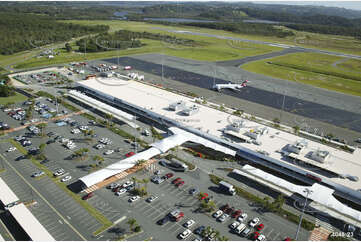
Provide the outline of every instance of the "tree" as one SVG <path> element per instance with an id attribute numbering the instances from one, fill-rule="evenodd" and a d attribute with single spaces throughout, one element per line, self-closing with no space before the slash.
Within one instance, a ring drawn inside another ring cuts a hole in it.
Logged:
<path id="1" fill-rule="evenodd" d="M 136 219 L 132 218 L 130 218 L 127 222 L 127 223 L 130 227 L 130 230 L 133 230 L 133 227 L 137 225 L 137 223 Z"/>
<path id="2" fill-rule="evenodd" d="M 225 236 L 222 236 L 217 238 L 219 239 L 217 240 L 222 241 L 228 241 L 229 239 L 229 238 Z"/>
<path id="3" fill-rule="evenodd" d="M 107 120 L 107 125 L 108 127 L 111 126 L 112 118 L 113 120 L 113 115 L 112 114 L 106 113 L 105 116 Z"/>
<path id="4" fill-rule="evenodd" d="M 294 126 L 293 129 L 295 134 L 299 134 L 300 128 L 299 126 Z"/>
<path id="5" fill-rule="evenodd" d="M 41 132 L 41 136 L 44 136 L 45 128 L 47 127 L 47 123 L 41 123 L 36 126 L 41 130 L 40 134 Z"/>
<path id="6" fill-rule="evenodd" d="M 80 159 L 84 159 L 86 155 L 89 151 L 89 149 L 87 148 L 81 148 L 81 149 L 74 151 L 73 156 L 74 157 L 79 157 Z"/>
<path id="7" fill-rule="evenodd" d="M 99 155 L 95 155 L 94 157 L 93 155 L 93 160 L 97 162 L 98 162 L 99 167 L 101 164 L 102 166 L 103 161 L 104 163 L 104 158 L 103 157 Z"/>
<path id="8" fill-rule="evenodd" d="M 207 226 L 202 232 L 202 234 L 201 232 L 202 237 L 206 237 L 206 236 L 211 234 L 213 230 L 210 226 Z"/>
<path id="9" fill-rule="evenodd" d="M 72 51 L 72 47 L 71 46 L 68 42 L 67 44 L 66 42 L 65 47 L 67 51 L 67 52 L 71 52 Z"/>
<path id="10" fill-rule="evenodd" d="M 134 228 L 134 232 L 140 232 L 141 231 L 141 227 L 139 225 Z"/>
<path id="11" fill-rule="evenodd" d="M 14 91 L 13 87 L 11 87 L 7 85 L 1 85 L 0 88 L 0 97 L 7 97 L 15 95 L 15 91 Z"/>
<path id="12" fill-rule="evenodd" d="M 142 181 L 143 185 L 144 183 L 145 189 L 147 189 L 147 184 L 148 184 L 150 180 L 148 178 L 144 178 Z"/>
<path id="13" fill-rule="evenodd" d="M 146 162 L 146 160 L 142 159 L 143 160 L 138 160 L 136 163 L 137 166 L 140 166 Z"/>
<path id="14" fill-rule="evenodd" d="M 283 195 L 281 194 L 273 201 L 272 206 L 276 211 L 279 211 L 282 207 L 285 202 L 285 199 Z"/>

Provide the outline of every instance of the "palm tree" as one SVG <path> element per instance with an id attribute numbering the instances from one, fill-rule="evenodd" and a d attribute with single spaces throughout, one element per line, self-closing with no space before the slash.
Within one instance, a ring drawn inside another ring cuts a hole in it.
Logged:
<path id="1" fill-rule="evenodd" d="M 224 236 L 220 237 L 217 239 L 220 241 L 228 241 L 229 240 L 228 237 Z"/>
<path id="2" fill-rule="evenodd" d="M 41 130 L 41 136 L 44 136 L 45 128 L 47 127 L 47 123 L 41 123 L 36 126 Z"/>
<path id="3" fill-rule="evenodd" d="M 136 186 L 137 182 L 138 181 L 136 177 L 132 176 L 134 177 L 131 177 L 131 179 L 134 183 L 134 186 Z M 139 185 L 139 184 L 138 183 L 138 185 Z"/>
<path id="4" fill-rule="evenodd" d="M 145 189 L 147 189 L 147 184 L 148 184 L 150 180 L 146 178 L 145 177 L 142 181 L 143 185 L 144 183 Z"/>
<path id="5" fill-rule="evenodd" d="M 129 223 L 130 229 L 131 231 L 133 229 L 133 225 L 134 227 L 137 223 L 136 219 L 132 218 L 130 218 L 127 222 L 128 225 Z"/>

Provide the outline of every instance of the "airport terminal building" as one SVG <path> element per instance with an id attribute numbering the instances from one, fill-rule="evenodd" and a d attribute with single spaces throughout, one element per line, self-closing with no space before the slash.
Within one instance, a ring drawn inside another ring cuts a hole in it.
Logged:
<path id="1" fill-rule="evenodd" d="M 328 214 L 335 217 L 342 217 L 344 221 L 361 227 L 361 191 L 361 182 L 359 178 L 361 171 L 361 149 L 356 149 L 352 152 L 348 152 L 327 146 L 318 142 L 307 140 L 296 135 L 244 119 L 233 116 L 231 121 L 230 114 L 208 106 L 197 103 L 194 99 L 170 92 L 163 89 L 138 82 L 122 80 L 115 78 L 106 79 L 92 79 L 77 83 L 77 91 L 121 110 L 136 116 L 145 118 L 157 123 L 166 129 L 173 127 L 202 139 L 203 145 L 208 141 L 219 150 L 223 150 L 247 160 L 253 164 L 251 169 L 246 166 L 238 170 L 245 176 L 249 176 L 258 182 L 264 182 L 283 191 L 288 195 L 294 193 L 305 196 L 302 189 L 307 187 L 313 190 L 313 195 L 309 197 L 320 210 L 326 209 Z M 304 187 L 297 186 L 290 181 L 296 179 L 303 183 Z M 282 178 L 272 175 L 272 170 L 277 174 L 282 174 Z M 92 173 L 83 180 L 88 181 L 92 179 Z M 184 110 L 198 110 L 195 112 L 181 112 Z M 86 182 L 83 184 L 87 187 L 90 183 Z M 261 178 L 267 177 L 267 181 Z"/>

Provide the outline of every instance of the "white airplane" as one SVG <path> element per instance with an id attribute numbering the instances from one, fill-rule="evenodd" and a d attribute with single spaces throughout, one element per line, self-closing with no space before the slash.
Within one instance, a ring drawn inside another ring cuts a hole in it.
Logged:
<path id="1" fill-rule="evenodd" d="M 212 86 L 212 90 L 213 89 L 217 91 L 221 91 L 221 89 L 229 89 L 236 90 L 236 91 L 241 89 L 247 86 L 248 80 L 246 80 L 240 84 L 229 83 L 227 84 L 215 84 Z"/>

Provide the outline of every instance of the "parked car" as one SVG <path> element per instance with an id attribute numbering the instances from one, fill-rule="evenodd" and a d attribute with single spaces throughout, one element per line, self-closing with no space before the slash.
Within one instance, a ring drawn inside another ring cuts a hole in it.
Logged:
<path id="1" fill-rule="evenodd" d="M 91 192 L 87 194 L 82 197 L 82 200 L 86 200 L 94 196 L 94 194 L 95 193 Z"/>
<path id="2" fill-rule="evenodd" d="M 257 239 L 257 241 L 265 241 L 266 239 L 265 235 L 261 234 L 260 234 Z"/>
<path id="3" fill-rule="evenodd" d="M 186 230 L 179 234 L 178 237 L 181 239 L 185 239 L 191 235 L 192 234 L 191 230 L 187 229 Z"/>
<path id="4" fill-rule="evenodd" d="M 242 232 L 241 235 L 245 237 L 247 237 L 251 231 L 249 228 L 245 228 Z"/>
<path id="5" fill-rule="evenodd" d="M 131 203 L 132 203 L 139 200 L 140 198 L 140 196 L 134 196 L 128 199 L 130 200 L 127 200 Z"/>
<path id="6" fill-rule="evenodd" d="M 177 182 L 181 181 L 181 178 L 177 177 L 179 178 L 174 179 L 172 182 L 172 184 L 176 184 Z"/>
<path id="7" fill-rule="evenodd" d="M 124 188 L 120 189 L 118 189 L 120 190 L 116 192 L 115 195 L 118 196 L 119 196 L 127 192 L 128 191 Z"/>
<path id="8" fill-rule="evenodd" d="M 227 220 L 230 216 L 227 214 L 225 213 L 219 217 L 218 218 L 217 220 L 220 222 L 222 222 L 222 223 Z"/>
<path id="9" fill-rule="evenodd" d="M 124 188 L 125 188 L 134 184 L 134 182 L 132 181 L 127 181 L 121 186 Z"/>
<path id="10" fill-rule="evenodd" d="M 8 152 L 12 152 L 16 150 L 18 148 L 14 147 L 10 147 L 7 151 Z"/>
<path id="11" fill-rule="evenodd" d="M 134 152 L 130 152 L 124 155 L 128 158 L 136 154 Z"/>
<path id="12" fill-rule="evenodd" d="M 233 223 L 228 226 L 232 229 L 238 228 L 237 227 L 241 224 L 239 222 L 235 221 Z"/>
<path id="13" fill-rule="evenodd" d="M 106 150 L 108 151 L 104 152 L 104 155 L 109 155 L 115 152 L 113 151 L 115 150 Z"/>
<path id="14" fill-rule="evenodd" d="M 168 222 L 170 221 L 170 217 L 169 216 L 165 216 L 165 217 L 157 221 L 157 224 L 162 225 L 163 225 Z"/>
<path id="15" fill-rule="evenodd" d="M 192 188 L 189 190 L 189 194 L 193 195 L 199 192 L 197 188 Z"/>
<path id="16" fill-rule="evenodd" d="M 237 210 L 232 213 L 232 218 L 237 218 L 241 215 L 242 211 L 241 210 Z"/>
<path id="17" fill-rule="evenodd" d="M 59 176 L 64 174 L 65 173 L 64 169 L 59 169 L 52 174 L 55 176 Z"/>
<path id="18" fill-rule="evenodd" d="M 157 199 L 158 197 L 153 195 L 149 197 L 149 199 L 148 197 L 146 201 L 150 203 L 151 203 Z"/>
<path id="19" fill-rule="evenodd" d="M 174 174 L 172 173 L 168 173 L 166 174 L 165 175 L 166 179 L 168 179 L 174 176 Z"/>
<path id="20" fill-rule="evenodd" d="M 191 219 L 192 220 L 189 220 L 185 223 L 183 225 L 184 227 L 189 228 L 195 224 L 195 221 Z"/>
<path id="21" fill-rule="evenodd" d="M 109 189 L 112 189 L 120 185 L 116 183 L 112 183 L 106 187 Z"/>
<path id="22" fill-rule="evenodd" d="M 255 228 L 257 231 L 261 231 L 264 227 L 264 224 L 261 223 L 261 224 L 255 226 Z"/>
<path id="23" fill-rule="evenodd" d="M 65 182 L 71 180 L 72 177 L 70 176 L 66 176 L 62 178 L 61 181 L 61 182 Z"/>
<path id="24" fill-rule="evenodd" d="M 251 227 L 255 227 L 260 221 L 261 220 L 257 217 L 253 218 L 249 223 L 249 224 Z"/>
<path id="25" fill-rule="evenodd" d="M 248 216 L 246 213 L 242 213 L 237 219 L 237 221 L 242 222 L 246 220 Z"/>
<path id="26" fill-rule="evenodd" d="M 257 240 L 257 239 L 260 235 L 260 233 L 258 232 L 253 232 L 251 236 L 252 241 L 253 240 Z"/>
<path id="27" fill-rule="evenodd" d="M 226 204 L 220 207 L 221 212 L 222 211 L 224 212 L 230 207 L 228 206 L 230 205 Z"/>
<path id="28" fill-rule="evenodd" d="M 223 213 L 223 211 L 221 210 L 216 211 L 215 214 L 214 212 L 212 216 L 215 218 L 216 218 L 220 217 Z"/>
<path id="29" fill-rule="evenodd" d="M 43 171 L 39 171 L 41 172 L 36 172 L 31 175 L 33 177 L 39 177 L 45 174 Z"/>
<path id="30" fill-rule="evenodd" d="M 183 186 L 185 182 L 184 181 L 180 181 L 175 184 L 178 188 L 179 187 Z"/>
<path id="31" fill-rule="evenodd" d="M 199 235 L 203 234 L 201 233 L 207 228 L 203 225 L 201 226 L 196 229 L 195 229 L 194 233 Z"/>

